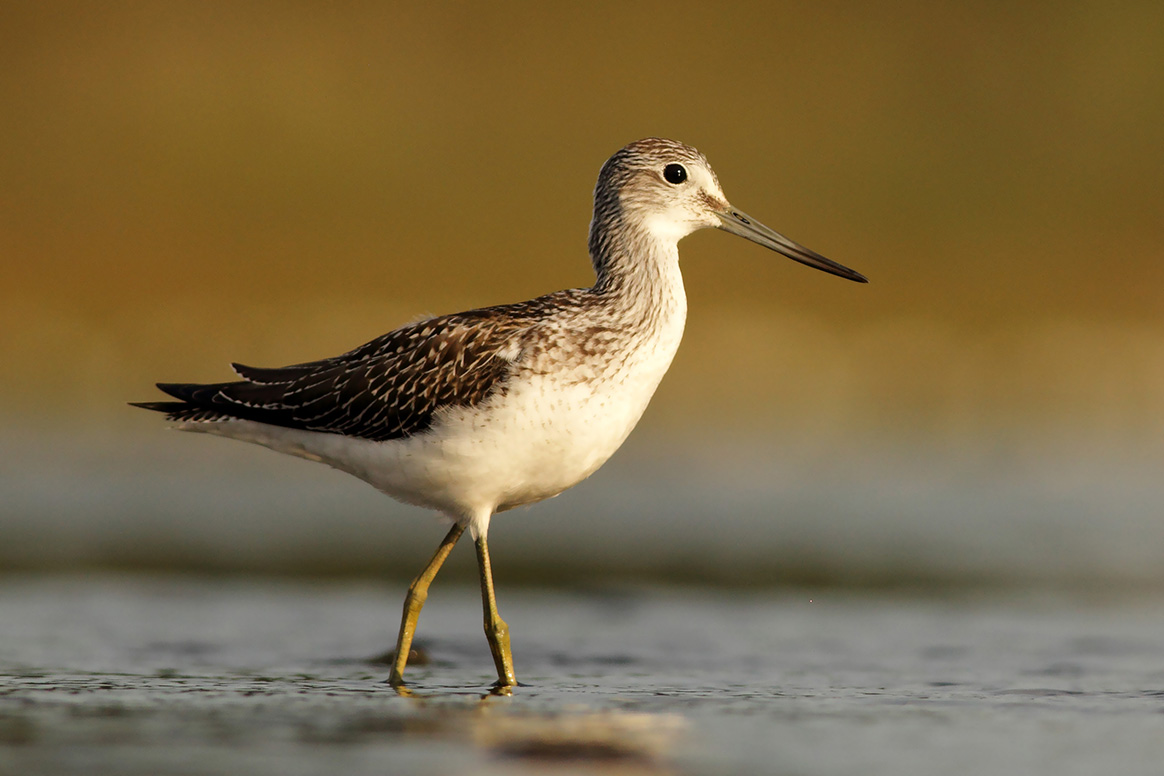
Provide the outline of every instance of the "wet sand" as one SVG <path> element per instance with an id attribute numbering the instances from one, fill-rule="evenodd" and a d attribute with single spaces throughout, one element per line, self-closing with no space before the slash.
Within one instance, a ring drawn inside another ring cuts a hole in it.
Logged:
<path id="1" fill-rule="evenodd" d="M 137 576 L 9 577 L 0 586 L 0 774 L 76 773 L 176 774 L 439 773 L 766 773 L 835 774 L 1158 773 L 1164 760 L 1164 599 L 1147 597 L 1079 598 L 998 592 L 938 597 L 803 591 L 766 594 L 678 589 L 604 589 L 576 592 L 501 588 L 500 604 L 511 629 L 520 685 L 509 698 L 488 693 L 493 676 L 475 589 L 434 586 L 418 635 L 429 664 L 410 668 L 411 697 L 398 696 L 385 682 L 389 668 L 369 660 L 390 646 L 400 607 L 399 585 Z"/>

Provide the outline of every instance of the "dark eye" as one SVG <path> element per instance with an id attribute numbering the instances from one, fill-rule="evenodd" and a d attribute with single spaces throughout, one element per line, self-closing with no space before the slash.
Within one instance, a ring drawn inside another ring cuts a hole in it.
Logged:
<path id="1" fill-rule="evenodd" d="M 687 178 L 687 171 L 682 165 L 673 163 L 666 166 L 663 171 L 663 176 L 666 181 L 672 184 L 677 185 L 683 183 Z"/>

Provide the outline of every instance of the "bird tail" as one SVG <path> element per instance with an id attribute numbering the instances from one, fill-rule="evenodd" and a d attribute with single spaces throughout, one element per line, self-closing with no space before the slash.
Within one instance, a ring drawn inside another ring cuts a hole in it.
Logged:
<path id="1" fill-rule="evenodd" d="M 230 415 L 207 405 L 208 401 L 219 389 L 219 385 L 156 383 L 158 389 L 181 401 L 128 402 L 132 406 L 166 414 L 169 421 L 208 421 L 229 419 Z"/>

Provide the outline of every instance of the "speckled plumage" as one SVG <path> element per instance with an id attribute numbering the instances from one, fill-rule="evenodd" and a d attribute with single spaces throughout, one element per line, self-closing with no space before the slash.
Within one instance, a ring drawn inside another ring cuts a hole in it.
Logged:
<path id="1" fill-rule="evenodd" d="M 350 437 L 383 442 L 429 431 L 439 410 L 452 406 L 474 407 L 502 386 L 527 348 L 526 341 L 538 331 L 537 319 L 556 314 L 573 294 L 564 291 L 531 301 L 437 317 L 401 327 L 342 355 L 318 361 L 277 368 L 257 368 L 234 363 L 233 367 L 242 380 L 215 384 L 158 384 L 161 389 L 181 401 L 152 403 L 144 406 L 167 413 L 172 421 L 201 422 L 241 419 L 294 429 L 340 434 Z"/>
<path id="2" fill-rule="evenodd" d="M 486 620 L 501 683 L 514 683 L 506 633 L 502 639 L 493 600 L 485 539 L 493 513 L 554 496 L 590 475 L 612 455 L 636 424 L 679 347 L 686 316 L 686 300 L 678 258 L 678 240 L 697 229 L 715 227 L 738 234 L 805 264 L 860 282 L 865 278 L 771 231 L 730 206 L 708 161 L 697 150 L 673 141 L 652 137 L 624 147 L 604 164 L 598 176 L 589 245 L 597 282 L 590 288 L 559 291 L 528 301 L 437 317 L 407 325 L 335 358 L 272 369 L 234 365 L 240 380 L 213 384 L 158 384 L 176 400 L 137 405 L 166 413 L 181 429 L 205 432 L 260 444 L 281 452 L 323 462 L 357 476 L 399 500 L 437 510 L 476 535 L 487 597 Z M 423 591 L 462 529 L 456 527 L 411 590 L 397 648 L 407 651 Z M 399 684 L 403 663 L 398 660 L 392 680 Z"/>

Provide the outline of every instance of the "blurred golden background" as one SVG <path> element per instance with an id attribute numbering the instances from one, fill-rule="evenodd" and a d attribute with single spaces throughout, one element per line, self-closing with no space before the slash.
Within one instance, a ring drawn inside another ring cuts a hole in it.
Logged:
<path id="1" fill-rule="evenodd" d="M 0 249 L 4 268 L 0 292 L 0 433 L 6 435 L 8 542 L 22 540 L 33 560 L 50 541 L 35 522 L 62 509 L 40 506 L 29 480 L 66 481 L 95 461 L 122 476 L 167 455 L 238 461 L 267 454 L 160 437 L 160 420 L 123 403 L 154 398 L 152 382 L 225 380 L 229 360 L 272 366 L 320 358 L 352 347 L 419 315 L 517 300 L 592 280 L 585 248 L 593 182 L 601 162 L 628 141 L 656 133 L 694 144 L 709 157 L 733 203 L 794 239 L 870 276 L 869 287 L 842 282 L 720 233 L 699 233 L 681 246 L 690 303 L 687 340 L 643 422 L 630 456 L 657 462 L 678 449 L 728 470 L 766 472 L 797 460 L 828 483 L 824 469 L 843 458 L 849 482 L 869 482 L 917 506 L 895 471 L 928 493 L 940 482 L 969 483 L 953 513 L 974 531 L 975 498 L 1005 479 L 1022 493 L 1047 491 L 1046 474 L 1096 485 L 1078 522 L 1097 534 L 1122 533 L 1143 556 L 1144 576 L 1164 575 L 1163 494 L 1153 487 L 1164 453 L 1164 6 L 1157 2 L 1027 3 L 599 3 L 577 8 L 543 4 L 273 3 L 8 3 L 0 12 Z M 1128 524 L 1104 523 L 1109 495 L 1131 489 Z M 1078 505 L 1080 496 L 1055 488 L 1047 504 Z M 117 502 L 127 485 L 77 503 Z M 806 525 L 839 511 L 811 510 Z M 21 565 L 15 549 L 0 562 Z"/>

